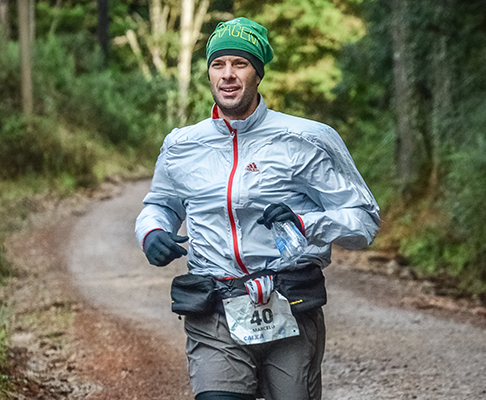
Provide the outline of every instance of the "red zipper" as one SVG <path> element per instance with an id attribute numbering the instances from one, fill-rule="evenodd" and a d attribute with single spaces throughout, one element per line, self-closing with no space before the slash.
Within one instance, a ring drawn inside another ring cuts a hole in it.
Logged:
<path id="1" fill-rule="evenodd" d="M 236 225 L 233 213 L 232 206 L 232 190 L 234 177 L 238 164 L 238 152 L 237 131 L 231 127 L 229 123 L 225 120 L 224 120 L 231 134 L 233 134 L 233 166 L 229 177 L 227 193 L 227 206 L 230 223 L 231 227 L 233 243 L 236 261 L 241 269 L 245 274 L 249 274 L 249 273 L 241 258 L 238 243 Z"/>

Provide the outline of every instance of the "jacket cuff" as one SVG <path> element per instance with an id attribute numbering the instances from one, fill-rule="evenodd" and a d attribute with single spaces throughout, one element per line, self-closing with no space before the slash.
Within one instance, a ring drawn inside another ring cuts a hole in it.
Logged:
<path id="1" fill-rule="evenodd" d="M 156 228 L 154 229 L 153 229 L 147 232 L 144 236 L 142 242 L 142 248 L 144 251 L 145 244 L 145 240 L 149 233 L 150 233 L 157 230 L 164 230 L 160 228 Z"/>

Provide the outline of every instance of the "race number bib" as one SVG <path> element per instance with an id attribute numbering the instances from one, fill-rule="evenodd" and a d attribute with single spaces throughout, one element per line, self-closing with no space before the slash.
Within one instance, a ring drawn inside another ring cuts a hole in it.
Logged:
<path id="1" fill-rule="evenodd" d="M 299 331 L 297 323 L 291 312 L 290 306 L 286 298 L 274 290 L 269 301 L 266 305 L 254 305 L 250 300 L 248 295 L 225 299 L 223 301 L 230 333 L 233 339 L 238 343 L 243 345 L 264 343 L 299 335 Z"/>

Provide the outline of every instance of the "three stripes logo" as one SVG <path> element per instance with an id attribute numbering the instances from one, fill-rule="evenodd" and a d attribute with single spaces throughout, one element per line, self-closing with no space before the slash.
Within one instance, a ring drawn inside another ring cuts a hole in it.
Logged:
<path id="1" fill-rule="evenodd" d="M 259 170 L 255 163 L 253 162 L 249 164 L 245 169 L 245 170 L 253 172 L 259 172 Z"/>

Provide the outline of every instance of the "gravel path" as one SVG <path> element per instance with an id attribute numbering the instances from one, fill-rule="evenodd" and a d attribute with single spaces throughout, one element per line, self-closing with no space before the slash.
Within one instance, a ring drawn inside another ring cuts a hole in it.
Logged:
<path id="1" fill-rule="evenodd" d="M 404 283 L 357 271 L 345 264 L 330 266 L 326 271 L 330 302 L 324 308 L 328 330 L 326 355 L 323 365 L 323 399 L 360 399 L 486 399 L 486 330 L 471 323 L 459 322 L 454 319 L 435 316 L 428 312 L 397 307 L 394 292 L 404 291 Z M 93 306 L 123 320 L 134 322 L 173 350 L 182 371 L 185 361 L 183 350 L 185 341 L 181 321 L 170 312 L 169 289 L 171 277 L 185 272 L 184 260 L 179 260 L 166 269 L 149 266 L 133 235 L 134 221 L 141 208 L 141 201 L 148 189 L 147 181 L 126 186 L 121 196 L 93 205 L 85 215 L 79 219 L 72 232 L 68 262 L 76 287 Z"/>

